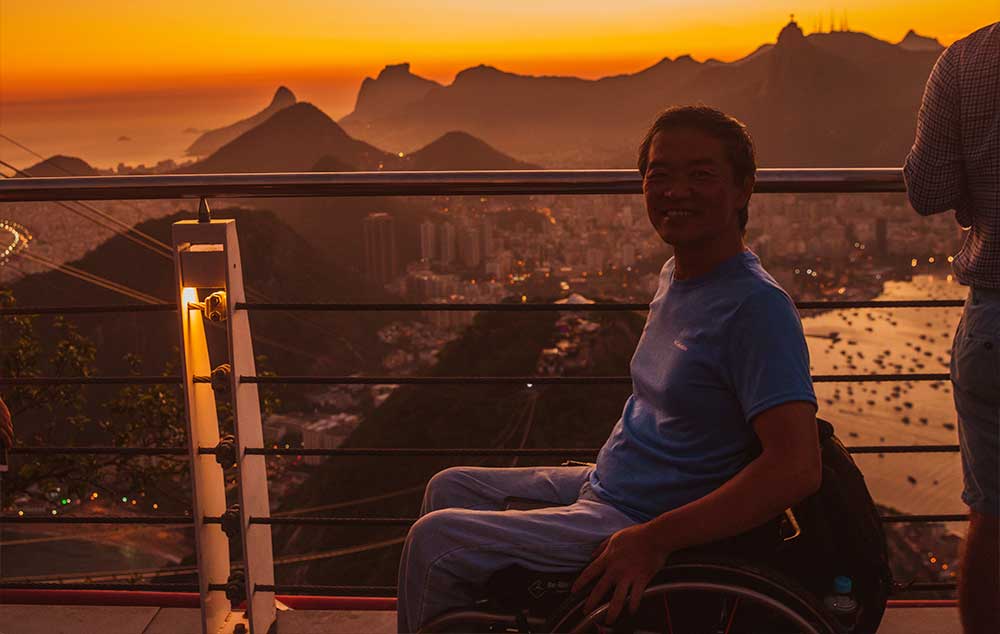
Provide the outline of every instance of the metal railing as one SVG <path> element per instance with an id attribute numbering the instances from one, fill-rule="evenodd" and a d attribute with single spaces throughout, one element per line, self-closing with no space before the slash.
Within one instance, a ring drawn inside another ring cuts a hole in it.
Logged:
<path id="1" fill-rule="evenodd" d="M 247 607 L 246 620 L 251 632 L 267 632 L 275 617 L 274 592 L 282 591 L 306 594 L 369 592 L 385 595 L 392 587 L 275 585 L 270 525 L 327 526 L 343 525 L 408 526 L 413 517 L 270 517 L 265 457 L 304 456 L 539 456 L 594 457 L 597 448 L 496 449 L 492 448 L 277 448 L 263 447 L 257 384 L 628 384 L 629 376 L 588 377 L 516 376 L 512 377 L 258 376 L 253 368 L 253 352 L 247 315 L 251 311 L 491 311 L 514 312 L 567 311 L 647 311 L 647 304 L 454 304 L 250 303 L 244 298 L 242 267 L 233 221 L 181 222 L 174 225 L 173 253 L 178 292 L 176 304 L 0 308 L 0 316 L 134 312 L 175 312 L 181 325 L 183 373 L 177 376 L 2 377 L 0 386 L 147 384 L 181 384 L 185 390 L 189 447 L 16 447 L 14 455 L 107 454 L 130 456 L 187 455 L 192 469 L 193 501 L 192 516 L 2 516 L 3 524 L 66 523 L 189 525 L 195 529 L 203 631 L 216 632 L 221 624 L 244 618 L 233 607 L 244 601 Z M 244 174 L 7 179 L 0 182 L 0 202 L 227 197 L 494 195 L 559 194 L 640 194 L 642 182 L 635 170 L 578 170 L 572 171 Z M 765 193 L 902 192 L 904 187 L 900 169 L 765 169 L 758 172 L 756 191 Z M 225 323 L 229 344 L 227 359 L 234 369 L 227 378 L 237 432 L 235 440 L 220 439 L 202 312 L 194 309 L 195 288 L 223 289 L 228 299 Z M 901 301 L 797 301 L 800 310 L 863 308 L 959 307 L 961 300 L 909 300 Z M 814 375 L 814 382 L 944 381 L 947 373 L 910 374 Z M 958 445 L 849 446 L 857 454 L 957 452 Z M 958 514 L 884 515 L 886 523 L 963 521 L 968 517 Z M 226 509 L 223 470 L 236 479 L 241 503 L 238 512 Z M 172 584 L 71 584 L 75 588 L 147 590 Z M 229 562 L 229 537 L 242 540 L 243 563 Z M 954 589 L 954 583 L 916 583 L 908 589 Z M 0 588 L 50 588 L 53 584 L 0 584 Z"/>

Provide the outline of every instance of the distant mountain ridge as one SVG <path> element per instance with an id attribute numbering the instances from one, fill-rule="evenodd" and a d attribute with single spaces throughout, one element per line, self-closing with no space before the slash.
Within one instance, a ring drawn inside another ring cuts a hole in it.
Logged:
<path id="1" fill-rule="evenodd" d="M 33 177 L 57 177 L 80 176 L 93 176 L 99 174 L 96 169 L 80 158 L 56 154 L 27 168 L 22 171 Z"/>
<path id="2" fill-rule="evenodd" d="M 266 120 L 278 112 L 297 103 L 296 97 L 291 90 L 284 86 L 280 86 L 275 93 L 270 104 L 263 110 L 250 117 L 224 127 L 208 131 L 202 134 L 189 146 L 185 152 L 187 156 L 204 157 L 213 153 L 223 146 Z"/>
<path id="3" fill-rule="evenodd" d="M 308 102 L 300 102 L 281 111 L 222 147 L 206 159 L 179 169 L 177 173 L 235 173 L 313 171 L 444 170 L 476 169 L 487 170 L 520 169 L 538 169 L 536 165 L 517 160 L 498 151 L 481 140 L 463 132 L 449 131 L 423 148 L 409 155 L 392 154 L 353 138 L 326 114 Z"/>
<path id="4" fill-rule="evenodd" d="M 899 165 L 910 145 L 923 85 L 942 47 L 936 40 L 912 33 L 896 45 L 859 32 L 804 33 L 795 21 L 784 26 L 775 44 L 765 44 L 746 57 L 730 63 L 694 61 L 690 56 L 666 59 L 642 71 L 594 80 L 571 77 L 522 76 L 482 64 L 459 72 L 451 84 L 428 87 L 421 98 L 393 104 L 383 100 L 396 93 L 394 86 L 413 86 L 423 79 L 411 73 L 407 65 L 392 67 L 362 88 L 367 94 L 354 111 L 339 121 L 349 134 L 379 146 L 407 152 L 423 146 L 451 130 L 463 130 L 507 154 L 552 167 L 634 167 L 636 143 L 657 112 L 670 105 L 699 102 L 721 108 L 747 123 L 757 142 L 762 165 L 813 166 L 865 166 Z M 379 83 L 381 97 L 377 98 L 370 87 Z"/>

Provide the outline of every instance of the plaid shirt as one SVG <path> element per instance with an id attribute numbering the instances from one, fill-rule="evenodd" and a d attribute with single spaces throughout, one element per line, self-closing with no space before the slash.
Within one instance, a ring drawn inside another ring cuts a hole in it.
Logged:
<path id="1" fill-rule="evenodd" d="M 1000 289 L 1000 21 L 983 28 L 956 42 L 941 54 L 929 77 L 918 116 L 915 142 L 903 167 L 910 203 L 922 216 L 954 209 L 958 223 L 971 229 L 953 264 L 955 275 L 964 285 Z"/>

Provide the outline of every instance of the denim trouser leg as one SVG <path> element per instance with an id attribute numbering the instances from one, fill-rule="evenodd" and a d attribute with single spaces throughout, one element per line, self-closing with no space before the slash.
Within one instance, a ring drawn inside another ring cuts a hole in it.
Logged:
<path id="1" fill-rule="evenodd" d="M 588 489 L 589 467 L 542 467 L 508 468 L 457 467 L 443 471 L 432 478 L 426 489 L 421 518 L 411 527 L 403 548 L 398 577 L 398 632 L 411 632 L 445 611 L 471 604 L 478 588 L 497 570 L 516 564 L 543 571 L 568 572 L 581 570 L 590 562 L 593 551 L 604 538 L 635 522 L 610 505 L 598 500 Z M 540 509 L 503 511 L 503 499 L 509 496 L 546 500 L 562 505 Z"/>
<path id="2" fill-rule="evenodd" d="M 953 344 L 951 371 L 955 404 L 958 417 L 959 438 L 964 480 L 963 501 L 974 511 L 995 516 L 1000 514 L 1000 291 L 975 288 L 970 293 Z"/>

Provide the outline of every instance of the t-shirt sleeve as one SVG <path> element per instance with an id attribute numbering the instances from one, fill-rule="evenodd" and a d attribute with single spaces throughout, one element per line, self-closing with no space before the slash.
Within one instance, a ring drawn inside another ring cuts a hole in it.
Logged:
<path id="1" fill-rule="evenodd" d="M 808 350 L 799 316 L 791 299 L 777 288 L 770 287 L 756 292 L 746 299 L 734 316 L 728 353 L 731 382 L 748 422 L 760 413 L 783 403 L 794 401 L 806 401 L 817 404 L 810 373 Z"/>

